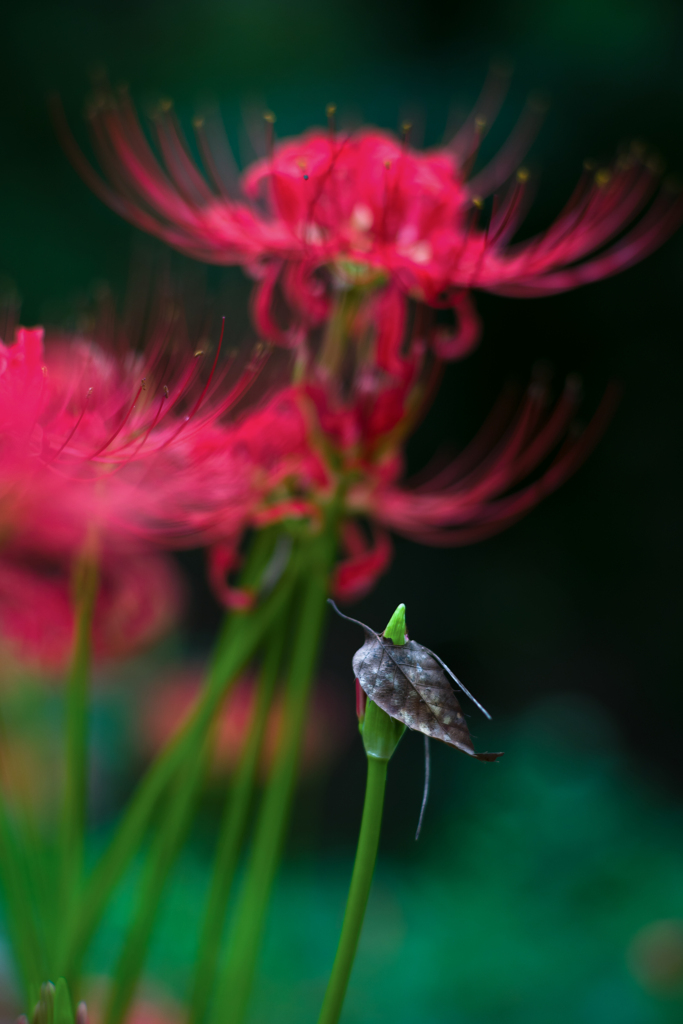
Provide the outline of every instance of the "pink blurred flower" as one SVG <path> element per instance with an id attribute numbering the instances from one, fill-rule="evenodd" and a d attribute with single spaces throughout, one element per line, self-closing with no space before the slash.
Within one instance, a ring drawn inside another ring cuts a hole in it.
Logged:
<path id="1" fill-rule="evenodd" d="M 61 137 L 77 169 L 101 198 L 135 225 L 196 259 L 219 264 L 243 264 L 258 281 L 253 303 L 254 318 L 263 337 L 286 346 L 300 346 L 308 327 L 321 324 L 329 314 L 331 290 L 358 284 L 389 285 L 402 297 L 454 310 L 457 327 L 436 337 L 441 358 L 459 358 L 475 345 L 481 328 L 468 291 L 475 288 L 512 296 L 548 295 L 612 275 L 637 262 L 659 245 L 681 223 L 683 204 L 666 182 L 661 189 L 659 166 L 636 145 L 609 166 L 596 167 L 589 163 L 566 207 L 546 231 L 520 243 L 512 241 L 529 207 L 529 172 L 519 164 L 534 135 L 538 116 L 528 111 L 491 163 L 470 176 L 479 144 L 502 99 L 489 89 L 478 110 L 449 144 L 422 153 L 389 132 L 368 128 L 352 133 L 315 129 L 275 144 L 271 154 L 245 169 L 239 194 L 225 168 L 230 162 L 228 141 L 218 128 L 196 119 L 197 140 L 209 180 L 196 165 L 169 103 L 161 106 L 152 121 L 159 157 L 150 145 L 126 93 L 101 95 L 89 110 L 94 141 L 106 179 L 102 178 L 82 155 L 58 111 Z"/>
<path id="2" fill-rule="evenodd" d="M 175 445 L 209 428 L 244 392 L 258 370 L 256 363 L 247 367 L 232 386 L 226 386 L 226 367 L 217 372 L 218 351 L 207 374 L 202 371 L 202 354 L 189 349 L 185 356 L 168 344 L 168 332 L 159 328 L 144 352 L 108 350 L 81 338 L 53 337 L 45 348 L 42 328 L 19 328 L 13 345 L 0 342 L 0 630 L 21 658 L 51 669 L 62 667 L 68 658 L 73 632 L 70 588 L 72 570 L 88 544 L 96 545 L 101 579 L 94 621 L 94 652 L 97 657 L 123 656 L 155 638 L 171 624 L 179 611 L 180 587 L 174 567 L 153 550 L 165 540 L 154 529 L 162 496 L 149 485 L 149 465 L 160 452 L 171 453 Z"/>
<path id="3" fill-rule="evenodd" d="M 139 506 L 154 508 L 155 495 L 145 489 L 142 468 L 153 456 L 203 432 L 231 408 L 252 382 L 260 367 L 258 358 L 244 369 L 230 385 L 230 364 L 217 370 L 220 344 L 205 373 L 203 352 L 170 344 L 169 325 L 159 324 L 142 353 L 123 346 L 119 353 L 77 336 L 53 336 L 45 349 L 43 328 L 19 328 L 13 345 L 0 344 L 0 516 L 3 537 L 11 537 L 15 526 L 38 535 L 44 527 L 53 543 L 58 535 L 75 547 L 94 526 L 111 537 L 131 531 L 131 513 Z M 48 495 L 50 516 L 44 515 Z"/>
<path id="4" fill-rule="evenodd" d="M 152 754 L 163 748 L 182 725 L 191 711 L 201 690 L 204 671 L 187 669 L 162 678 L 150 691 L 142 707 L 140 719 L 141 739 L 147 753 Z M 345 716 L 345 706 L 338 701 L 333 690 L 323 684 L 316 689 L 307 725 L 302 754 L 304 771 L 313 771 L 329 764 L 353 735 L 355 722 Z M 218 720 L 213 753 L 213 771 L 220 775 L 234 771 L 239 763 L 254 715 L 256 694 L 254 677 L 248 675 L 239 681 L 224 704 Z M 281 695 L 276 695 L 269 710 L 260 767 L 263 775 L 268 775 L 281 737 L 284 710 Z M 163 701 L 159 696 L 159 689 L 163 689 Z"/>
<path id="5" fill-rule="evenodd" d="M 68 665 L 74 632 L 74 616 L 72 594 L 73 552 L 47 551 L 44 546 L 22 549 L 14 545 L 0 553 L 0 634 L 12 652 L 21 662 L 49 672 L 61 672 Z M 93 622 L 93 656 L 99 661 L 125 657 L 150 644 L 166 632 L 177 620 L 182 604 L 182 583 L 172 561 L 161 554 L 128 554 L 124 557 L 107 553 L 100 560 L 98 589 Z"/>

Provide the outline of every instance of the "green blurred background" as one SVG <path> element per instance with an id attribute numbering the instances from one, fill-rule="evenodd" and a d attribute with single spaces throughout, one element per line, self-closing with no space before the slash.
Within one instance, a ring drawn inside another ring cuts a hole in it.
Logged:
<path id="1" fill-rule="evenodd" d="M 506 380 L 525 380 L 535 360 L 549 360 L 559 378 L 574 369 L 584 377 L 588 411 L 610 378 L 624 382 L 624 399 L 604 441 L 575 479 L 509 532 L 471 548 L 442 551 L 399 542 L 392 570 L 352 613 L 379 629 L 400 599 L 407 603 L 410 635 L 439 652 L 495 715 L 493 725 L 472 718 L 480 748 L 507 750 L 499 767 L 472 763 L 443 748 L 434 752 L 434 788 L 422 840 L 412 842 L 422 783 L 421 742 L 408 736 L 392 764 L 381 863 L 345 1017 L 346 1022 L 651 1024 L 682 1019 L 683 1013 L 683 797 L 683 689 L 681 685 L 680 405 L 682 234 L 639 267 L 566 296 L 523 301 L 477 296 L 486 329 L 481 347 L 466 363 L 448 368 L 440 398 L 408 449 L 411 466 L 419 468 L 443 440 L 461 444 L 471 436 Z M 529 160 L 543 175 L 525 233 L 547 225 L 570 193 L 585 156 L 608 160 L 621 142 L 638 136 L 659 150 L 672 169 L 683 172 L 683 42 L 681 10 L 665 0 L 576 0 L 456 3 L 271 0 L 67 3 L 15 1 L 4 10 L 0 100 L 0 273 L 23 297 L 23 322 L 71 323 L 105 282 L 122 297 L 141 237 L 90 194 L 64 158 L 48 121 L 46 95 L 57 89 L 82 140 L 79 120 L 92 75 L 105 66 L 113 82 L 126 81 L 139 101 L 170 95 L 185 120 L 207 101 L 217 101 L 235 138 L 244 108 L 276 110 L 280 135 L 320 122 L 331 99 L 344 115 L 393 128 L 409 115 L 426 144 L 438 142 L 450 114 L 473 104 L 491 59 L 510 60 L 515 68 L 509 99 L 487 145 L 493 153 L 533 89 L 551 98 L 549 116 Z M 353 734 L 350 658 L 359 639 L 350 625 L 332 622 L 321 672 L 348 708 L 348 741 L 332 766 L 304 778 L 297 802 L 293 832 L 275 901 L 252 1020 L 314 1021 L 334 949 L 362 800 L 363 756 Z M 142 758 L 125 727 L 146 679 L 145 667 L 175 656 L 202 659 L 220 616 L 202 580 L 202 555 L 182 558 L 195 597 L 180 636 L 146 662 L 123 669 L 98 703 L 97 819 L 103 835 Z M 180 997 L 187 978 L 219 794 L 211 791 L 175 878 L 149 966 L 150 979 Z M 233 335 L 247 339 L 246 286 L 238 271 L 212 269 L 206 280 L 225 301 Z M 92 970 L 104 974 L 121 937 L 136 878 L 130 874 L 93 951 Z M 175 273 L 197 272 L 177 256 Z"/>

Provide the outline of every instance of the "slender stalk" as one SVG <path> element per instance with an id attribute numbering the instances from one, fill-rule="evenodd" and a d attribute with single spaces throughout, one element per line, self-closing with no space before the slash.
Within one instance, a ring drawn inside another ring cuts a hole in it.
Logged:
<path id="1" fill-rule="evenodd" d="M 331 530 L 307 544 L 308 564 L 304 564 L 302 592 L 298 600 L 298 626 L 293 645 L 285 693 L 285 708 L 282 738 L 261 805 L 245 877 L 228 937 L 225 956 L 210 1019 L 213 1024 L 241 1024 L 245 1015 L 252 986 L 271 891 L 284 839 L 296 778 L 312 681 L 322 633 L 329 574 L 335 549 L 334 535 Z"/>
<path id="2" fill-rule="evenodd" d="M 225 916 L 246 828 L 248 814 L 254 787 L 255 778 L 276 682 L 281 666 L 285 640 L 285 624 L 284 619 L 276 628 L 267 650 L 259 681 L 254 711 L 249 734 L 227 803 L 218 844 L 212 877 L 207 896 L 205 915 L 198 950 L 195 975 L 190 1003 L 190 1020 L 200 1024 L 206 1012 L 215 976 Z"/>
<path id="3" fill-rule="evenodd" d="M 197 794 L 205 771 L 209 744 L 205 743 L 189 770 L 180 774 L 168 798 L 168 811 L 150 849 L 140 886 L 135 916 L 129 929 L 115 970 L 105 1015 L 105 1024 L 120 1024 L 128 1012 L 143 965 L 165 885 L 185 836 Z"/>
<path id="4" fill-rule="evenodd" d="M 143 839 L 152 814 L 161 797 L 183 764 L 192 763 L 203 743 L 217 708 L 234 680 L 254 653 L 262 639 L 288 606 L 296 576 L 296 555 L 294 551 L 287 570 L 269 597 L 248 613 L 234 614 L 227 618 L 216 646 L 203 692 L 187 723 L 166 746 L 144 776 L 126 810 L 108 847 L 83 890 L 76 913 L 67 922 L 57 962 L 56 974 L 64 975 L 73 987 L 82 957 L 106 906 L 111 893 Z M 273 537 L 258 536 L 245 571 L 246 580 L 262 571 L 272 546 Z"/>
<path id="5" fill-rule="evenodd" d="M 53 918 L 55 885 L 50 886 L 45 869 L 41 836 L 37 832 L 26 795 L 22 793 L 21 777 L 17 775 L 8 747 L 4 717 L 0 710 L 0 758 L 3 780 L 18 797 L 18 807 L 9 808 L 5 802 L 4 794 L 0 794 L 0 875 L 5 897 L 8 930 L 20 981 L 26 995 L 30 986 L 39 980 L 45 960 L 46 941 Z"/>
<path id="6" fill-rule="evenodd" d="M 77 564 L 74 583 L 75 603 L 75 632 L 73 653 L 66 689 L 66 776 L 60 841 L 61 893 L 64 911 L 69 909 L 82 876 L 87 794 L 87 720 L 92 641 L 92 623 L 97 593 L 98 579 L 97 567 L 91 553 L 85 552 Z"/>
<path id="7" fill-rule="evenodd" d="M 21 858 L 3 802 L 0 800 L 0 871 L 6 904 L 7 920 L 12 950 L 26 999 L 32 985 L 39 983 L 43 967 L 43 960 L 39 937 L 31 906 L 30 893 L 22 867 Z"/>
<path id="8" fill-rule="evenodd" d="M 318 1024 L 337 1024 L 343 1005 L 355 957 L 364 919 L 378 850 L 388 763 L 407 728 L 403 722 L 394 718 L 368 698 L 359 723 L 367 758 L 367 776 L 364 806 L 355 861 L 338 948 L 319 1018 Z M 406 644 L 405 604 L 399 604 L 384 631 L 384 636 L 398 646 Z"/>
<path id="9" fill-rule="evenodd" d="M 341 1012 L 361 932 L 375 866 L 380 834 L 388 761 L 369 756 L 367 762 L 368 766 L 366 788 L 362 820 L 354 866 L 338 948 L 319 1019 L 317 1024 L 336 1024 Z"/>

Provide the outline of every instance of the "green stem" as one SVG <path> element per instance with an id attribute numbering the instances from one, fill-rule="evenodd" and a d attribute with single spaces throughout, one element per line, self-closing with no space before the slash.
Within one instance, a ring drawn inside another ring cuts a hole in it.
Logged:
<path id="1" fill-rule="evenodd" d="M 343 924 L 336 956 L 319 1018 L 318 1024 L 336 1024 L 341 1012 L 361 932 L 373 875 L 377 854 L 381 825 L 388 760 L 367 756 L 368 769 L 363 814 L 356 855 Z"/>
<path id="2" fill-rule="evenodd" d="M 11 947 L 24 993 L 28 995 L 30 985 L 39 983 L 45 959 L 46 939 L 50 935 L 55 887 L 46 870 L 44 844 L 33 819 L 29 802 L 20 800 L 11 817 L 5 802 L 4 794 L 0 794 L 0 877 L 4 891 Z M 10 791 L 21 792 L 21 785 L 13 770 L 12 758 L 8 754 L 8 744 L 4 716 L 0 710 L 0 756 L 3 777 L 9 785 Z"/>
<path id="3" fill-rule="evenodd" d="M 298 629 L 294 641 L 285 693 L 283 734 L 259 813 L 252 849 L 227 942 L 225 958 L 220 975 L 211 1017 L 212 1024 L 241 1024 L 245 1015 L 252 986 L 271 891 L 284 839 L 296 779 L 310 693 L 321 637 L 329 575 L 335 548 L 334 533 L 330 530 L 307 544 L 307 554 L 311 562 L 304 565 L 304 590 L 297 603 L 299 611 Z"/>
<path id="4" fill-rule="evenodd" d="M 127 934 L 112 982 L 105 1018 L 105 1024 L 120 1024 L 129 1009 L 146 956 L 164 887 L 183 841 L 205 770 L 209 744 L 205 743 L 191 768 L 179 776 L 168 797 L 168 812 L 164 817 L 150 849 L 140 886 L 135 916 Z"/>
<path id="5" fill-rule="evenodd" d="M 0 800 L 0 873 L 6 902 L 7 918 L 12 949 L 26 1000 L 32 985 L 40 983 L 44 965 L 40 942 L 25 874 L 22 870 L 22 859 L 3 802 Z"/>
<path id="6" fill-rule="evenodd" d="M 86 948 L 99 922 L 110 895 L 142 841 L 151 816 L 161 797 L 182 765 L 195 756 L 202 745 L 216 710 L 232 683 L 256 650 L 263 637 L 288 607 L 296 574 L 296 555 L 294 551 L 287 570 L 271 595 L 253 610 L 245 614 L 234 614 L 227 618 L 216 646 L 203 692 L 186 725 L 167 745 L 149 769 L 137 788 L 109 845 L 83 890 L 77 913 L 68 921 L 55 973 L 64 975 L 72 986 Z M 273 536 L 258 535 L 245 574 L 245 582 L 262 570 L 273 545 Z"/>
<path id="7" fill-rule="evenodd" d="M 61 894 L 64 910 L 68 910 L 74 898 L 82 876 L 87 794 L 87 727 L 88 701 L 92 646 L 92 624 L 97 592 L 97 568 L 91 555 L 85 553 L 76 566 L 75 581 L 75 637 L 71 666 L 66 688 L 66 777 L 61 829 L 60 863 L 61 867 Z"/>
<path id="8" fill-rule="evenodd" d="M 273 694 L 281 665 L 285 640 L 285 621 L 278 625 L 269 644 L 260 677 L 254 712 L 249 734 L 227 803 L 217 849 L 213 873 L 207 897 L 205 915 L 198 950 L 196 971 L 190 1003 L 190 1019 L 198 1024 L 204 1019 L 215 976 L 224 921 L 244 834 Z"/>

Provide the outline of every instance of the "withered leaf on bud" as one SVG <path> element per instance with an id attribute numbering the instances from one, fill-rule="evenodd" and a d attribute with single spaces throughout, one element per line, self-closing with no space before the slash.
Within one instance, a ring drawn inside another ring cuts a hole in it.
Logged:
<path id="1" fill-rule="evenodd" d="M 392 641 L 360 622 L 342 614 L 330 600 L 338 614 L 362 627 L 365 633 L 365 643 L 353 656 L 353 668 L 362 688 L 371 700 L 391 716 L 405 723 L 409 728 L 444 742 L 482 761 L 494 762 L 503 753 L 475 752 L 467 725 L 455 692 L 448 678 L 449 675 L 486 715 L 490 717 L 441 660 L 429 649 L 411 640 L 402 645 L 394 645 Z"/>

